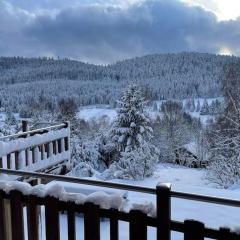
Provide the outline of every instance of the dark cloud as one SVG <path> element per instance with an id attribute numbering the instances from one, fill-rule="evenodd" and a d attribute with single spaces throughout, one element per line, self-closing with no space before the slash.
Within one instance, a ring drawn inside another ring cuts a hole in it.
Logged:
<path id="1" fill-rule="evenodd" d="M 240 39 L 240 19 L 233 21 L 218 22 L 214 14 L 206 11 L 199 7 L 190 7 L 176 0 L 162 0 L 146 1 L 132 5 L 127 8 L 122 8 L 114 6 L 92 5 L 85 4 L 72 7 L 66 6 L 66 1 L 62 1 L 61 8 L 51 14 L 50 7 L 48 8 L 49 12 L 32 13 L 21 6 L 15 7 L 0 0 L 0 55 L 10 55 L 41 56 L 45 55 L 65 57 L 70 57 L 86 61 L 103 63 L 110 62 L 125 58 L 153 53 L 160 53 L 186 51 L 196 51 L 217 53 L 226 48 L 232 51 L 234 54 L 239 55 L 240 51 L 239 43 Z"/>

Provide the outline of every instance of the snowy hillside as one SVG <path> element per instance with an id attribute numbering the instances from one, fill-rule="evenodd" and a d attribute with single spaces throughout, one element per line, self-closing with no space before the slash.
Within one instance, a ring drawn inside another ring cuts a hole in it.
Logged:
<path id="1" fill-rule="evenodd" d="M 180 53 L 178 54 L 158 54 L 126 60 L 107 66 L 98 66 L 70 60 L 66 59 L 60 60 L 56 60 L 48 58 L 34 58 L 30 59 L 20 58 L 0 58 L 0 80 L 3 86 L 0 90 L 0 107 L 8 108 L 14 111 L 19 111 L 26 108 L 37 108 L 41 107 L 50 109 L 55 107 L 57 101 L 63 98 L 72 97 L 78 106 L 82 106 L 100 104 L 110 104 L 114 106 L 116 101 L 119 97 L 121 92 L 129 82 L 134 81 L 141 85 L 146 98 L 152 100 L 157 100 L 173 98 L 176 99 L 191 97 L 218 97 L 222 95 L 220 82 L 223 68 L 226 64 L 237 61 L 239 58 L 235 57 L 196 53 Z"/>

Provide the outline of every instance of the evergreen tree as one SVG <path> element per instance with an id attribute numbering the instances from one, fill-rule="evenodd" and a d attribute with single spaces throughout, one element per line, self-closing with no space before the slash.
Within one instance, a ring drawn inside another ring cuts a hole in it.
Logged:
<path id="1" fill-rule="evenodd" d="M 113 140 L 116 145 L 119 152 L 128 151 L 132 150 L 138 147 L 142 144 L 144 140 L 151 138 L 152 128 L 149 126 L 150 120 L 144 112 L 144 107 L 146 103 L 144 99 L 138 86 L 133 84 L 126 89 L 126 90 L 123 94 L 122 98 L 120 102 L 120 109 L 116 119 L 111 130 L 111 135 Z"/>
<path id="2" fill-rule="evenodd" d="M 205 99 L 203 103 L 203 105 L 200 112 L 201 115 L 208 115 L 209 113 L 209 106 L 207 100 Z"/>
<path id="3" fill-rule="evenodd" d="M 115 177 L 124 178 L 138 179 L 142 179 L 147 176 L 150 176 L 153 172 L 153 168 L 154 164 L 158 159 L 157 152 L 155 148 L 149 141 L 151 137 L 152 129 L 149 125 L 150 122 L 148 117 L 144 111 L 144 107 L 146 103 L 143 98 L 140 90 L 137 85 L 131 84 L 126 90 L 123 94 L 120 104 L 120 109 L 117 117 L 114 123 L 111 131 L 111 135 L 115 145 L 118 152 L 118 161 L 114 163 L 110 168 L 115 172 L 118 173 Z"/>
<path id="4" fill-rule="evenodd" d="M 16 125 L 17 122 L 15 117 L 13 113 L 12 112 L 8 110 L 6 113 L 5 124 L 9 126 L 12 125 L 10 126 L 15 125 Z"/>
<path id="5" fill-rule="evenodd" d="M 153 107 L 153 111 L 156 112 L 158 111 L 158 107 L 156 102 L 154 102 Z"/>

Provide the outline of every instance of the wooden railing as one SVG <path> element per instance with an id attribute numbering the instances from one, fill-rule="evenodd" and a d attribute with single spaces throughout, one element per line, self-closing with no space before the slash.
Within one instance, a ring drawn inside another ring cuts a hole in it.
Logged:
<path id="1" fill-rule="evenodd" d="M 67 215 L 67 224 L 65 226 L 69 240 L 76 240 L 76 231 L 80 231 L 76 227 L 76 218 L 78 213 L 83 214 L 84 222 L 84 240 L 100 240 L 100 232 L 101 218 L 109 219 L 110 229 L 110 240 L 119 240 L 119 221 L 129 222 L 129 240 L 147 240 L 147 228 L 152 227 L 156 228 L 156 239 L 161 240 L 171 240 L 171 231 L 179 232 L 184 234 L 184 240 L 204 240 L 204 238 L 222 240 L 240 240 L 240 234 L 232 232 L 229 228 L 225 228 L 213 229 L 206 226 L 201 222 L 193 220 L 186 220 L 182 222 L 171 220 L 171 199 L 176 198 L 227 205 L 236 207 L 240 207 L 240 200 L 227 199 L 201 195 L 171 191 L 170 185 L 160 185 L 155 188 L 148 188 L 115 183 L 69 177 L 38 173 L 34 173 L 12 170 L 0 169 L 0 172 L 17 175 L 26 176 L 62 181 L 72 182 L 97 186 L 122 189 L 156 195 L 156 217 L 149 216 L 138 210 L 132 210 L 129 212 L 123 212 L 116 209 L 101 209 L 99 206 L 92 203 L 78 204 L 71 202 L 65 202 L 53 197 L 46 197 L 42 198 L 35 196 L 26 196 L 17 191 L 12 191 L 8 194 L 0 190 L 0 239 L 9 239 L 3 234 L 6 234 L 7 224 L 4 213 L 6 212 L 5 207 L 6 201 L 10 200 L 9 215 L 11 218 L 11 229 L 9 231 L 13 240 L 24 240 L 24 222 L 27 222 L 27 229 L 28 239 L 39 240 L 37 210 L 41 206 L 45 206 L 45 232 L 46 240 L 59 240 L 61 232 L 59 225 L 59 216 L 60 212 L 65 211 Z M 23 208 L 26 208 L 27 214 L 23 214 Z"/>
<path id="2" fill-rule="evenodd" d="M 64 123 L 57 125 L 53 126 L 20 133 L 2 137 L 0 139 L 0 167 L 3 168 L 8 169 L 37 171 L 41 171 L 67 160 L 69 160 L 70 156 L 69 146 L 70 142 L 70 132 L 69 123 Z"/>

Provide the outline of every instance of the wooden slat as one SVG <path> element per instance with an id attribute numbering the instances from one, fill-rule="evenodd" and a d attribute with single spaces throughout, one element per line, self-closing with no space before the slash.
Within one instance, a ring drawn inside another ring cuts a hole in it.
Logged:
<path id="1" fill-rule="evenodd" d="M 110 240 L 118 240 L 119 238 L 119 231 L 118 233 L 119 229 L 117 215 L 118 210 L 116 209 L 112 209 L 111 211 L 110 226 Z"/>
<path id="2" fill-rule="evenodd" d="M 130 240 L 147 240 L 147 229 L 146 218 L 146 214 L 138 210 L 131 210 L 130 213 L 131 217 L 130 226 Z"/>
<path id="3" fill-rule="evenodd" d="M 41 160 L 44 160 L 45 156 L 45 145 L 43 145 L 45 144 L 41 145 L 40 150 L 41 148 Z"/>
<path id="4" fill-rule="evenodd" d="M 50 156 L 50 154 L 49 143 L 46 143 L 45 146 L 45 150 L 47 154 L 47 158 L 51 157 Z"/>
<path id="5" fill-rule="evenodd" d="M 0 168 L 3 168 L 3 160 L 1 156 L 0 159 Z"/>
<path id="6" fill-rule="evenodd" d="M 56 199 L 52 197 L 48 197 L 46 198 L 45 213 L 45 220 L 46 236 L 46 240 L 59 240 L 60 238 L 59 218 L 58 205 L 58 203 Z"/>
<path id="7" fill-rule="evenodd" d="M 64 140 L 65 147 L 65 151 L 68 151 L 69 149 L 69 141 L 68 137 L 65 137 Z"/>
<path id="8" fill-rule="evenodd" d="M 4 203 L 4 194 L 1 190 L 0 192 L 0 239 L 6 239 L 5 234 L 5 218 Z"/>
<path id="9" fill-rule="evenodd" d="M 19 156 L 19 152 L 18 151 L 14 153 L 15 157 L 15 168 L 16 170 L 20 169 Z"/>
<path id="10" fill-rule="evenodd" d="M 10 194 L 10 198 L 11 214 L 11 218 L 12 236 L 12 240 L 24 240 L 24 228 L 23 213 L 23 209 L 21 199 L 22 194 L 20 192 L 16 191 L 11 191 Z"/>
<path id="11" fill-rule="evenodd" d="M 48 146 L 49 150 L 48 148 L 49 152 L 49 156 L 50 158 L 53 154 L 53 142 L 49 142 Z"/>
<path id="12" fill-rule="evenodd" d="M 61 139 L 58 139 L 57 142 L 58 149 L 58 153 L 61 153 L 62 151 Z"/>
<path id="13" fill-rule="evenodd" d="M 166 240 L 170 240 L 171 238 L 171 232 L 170 228 L 171 220 L 171 194 L 170 187 L 169 187 L 165 185 L 158 185 L 156 189 L 157 199 L 157 223 L 158 221 L 157 230 L 157 239 Z"/>
<path id="14" fill-rule="evenodd" d="M 7 169 L 11 169 L 11 154 L 8 154 L 7 157 Z"/>
<path id="15" fill-rule="evenodd" d="M 58 154 L 58 144 L 57 140 L 53 141 L 55 142 L 56 149 L 55 154 Z"/>
<path id="16" fill-rule="evenodd" d="M 204 240 L 204 224 L 200 222 L 192 220 L 185 220 L 184 223 L 184 240 Z"/>
<path id="17" fill-rule="evenodd" d="M 39 212 L 38 209 L 39 208 L 37 205 L 36 200 L 33 196 L 29 196 L 28 202 L 27 205 L 27 217 L 28 235 L 28 239 L 34 240 L 38 240 L 39 238 L 38 226 L 39 222 L 38 217 Z"/>
<path id="18" fill-rule="evenodd" d="M 73 209 L 73 205 L 71 204 L 68 208 L 67 214 L 68 226 L 68 240 L 75 240 L 76 238 L 76 234 L 75 219 L 75 214 Z"/>
<path id="19" fill-rule="evenodd" d="M 30 165 L 29 164 L 29 149 L 26 149 L 25 152 L 26 166 Z"/>
<path id="20" fill-rule="evenodd" d="M 85 240 L 100 240 L 100 225 L 99 210 L 99 206 L 95 205 L 92 203 L 85 203 L 84 206 L 85 210 L 84 215 L 84 230 Z"/>
<path id="21" fill-rule="evenodd" d="M 57 146 L 56 141 L 54 141 L 52 142 L 53 146 L 53 154 L 56 154 L 57 152 Z"/>

